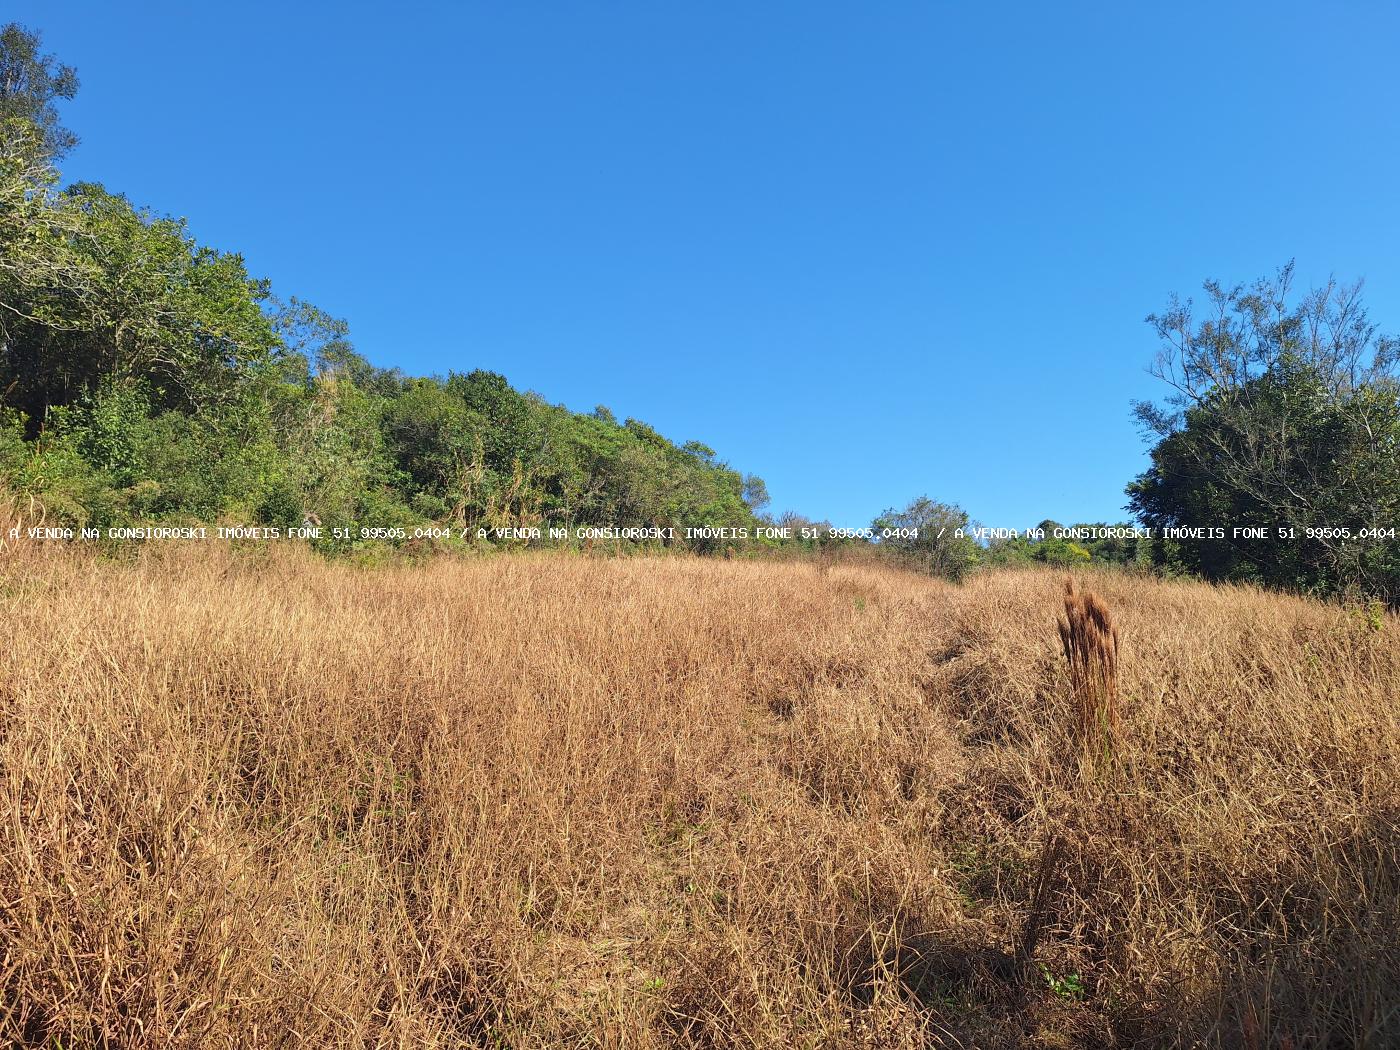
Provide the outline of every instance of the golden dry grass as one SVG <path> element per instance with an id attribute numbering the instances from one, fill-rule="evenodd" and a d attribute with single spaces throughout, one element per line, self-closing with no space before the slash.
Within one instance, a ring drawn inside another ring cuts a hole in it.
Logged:
<path id="1" fill-rule="evenodd" d="M 66 557 L 0 560 L 7 642 L 0 660 L 0 1039 L 19 1046 L 772 1046 L 1393 1045 L 1400 1040 L 1400 783 L 1400 624 L 1255 591 L 1103 575 L 1087 578 L 1120 630 L 1113 763 L 1087 762 L 1077 739 L 1074 692 L 1056 631 L 1063 577 L 1035 572 L 987 574 L 960 588 L 879 569 L 741 562 L 524 556 L 361 571 L 300 556 L 200 551 L 120 564 Z M 1015 960 L 1033 906 L 1040 912 L 1033 959 Z M 1062 843 L 1047 876 L 1044 849 Z"/>
<path id="2" fill-rule="evenodd" d="M 1117 677 L 1118 634 L 1109 610 L 1094 592 L 1077 590 L 1073 576 L 1067 578 L 1064 600 L 1065 615 L 1056 622 L 1068 668 L 1072 694 L 1076 702 L 1075 721 L 1080 736 L 1086 745 L 1096 744 L 1108 749 L 1120 723 Z"/>

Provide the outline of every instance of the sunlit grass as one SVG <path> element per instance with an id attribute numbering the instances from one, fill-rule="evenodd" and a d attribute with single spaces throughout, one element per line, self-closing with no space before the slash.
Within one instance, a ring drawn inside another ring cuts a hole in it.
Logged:
<path id="1" fill-rule="evenodd" d="M 0 562 L 6 645 L 0 653 L 0 1040 L 31 1046 L 378 1045 L 1011 1046 L 1204 1042 L 1381 1046 L 1398 1040 L 1400 633 L 1394 618 L 1244 590 L 1107 575 L 1083 577 L 1117 628 L 1111 765 L 1083 761 L 1086 712 L 1057 635 L 1064 578 L 1040 572 L 988 574 L 959 587 L 877 568 L 715 561 L 520 556 L 364 570 L 283 552 L 255 557 L 206 546 L 130 564 L 12 554 Z M 1014 963 L 1041 882 L 1033 960 Z M 1040 862 L 1050 841 L 1060 842 L 1050 877 Z"/>

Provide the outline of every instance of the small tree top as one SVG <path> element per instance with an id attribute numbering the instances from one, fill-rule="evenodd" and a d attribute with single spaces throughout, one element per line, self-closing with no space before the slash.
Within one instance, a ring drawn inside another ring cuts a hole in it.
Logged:
<path id="1" fill-rule="evenodd" d="M 60 123 L 55 100 L 74 98 L 80 85 L 74 67 L 59 63 L 53 55 L 41 53 L 41 35 L 14 22 L 0 28 L 0 126 L 6 121 L 18 119 L 33 125 L 40 133 L 45 153 L 51 159 L 61 158 L 77 144 L 78 138 Z"/>

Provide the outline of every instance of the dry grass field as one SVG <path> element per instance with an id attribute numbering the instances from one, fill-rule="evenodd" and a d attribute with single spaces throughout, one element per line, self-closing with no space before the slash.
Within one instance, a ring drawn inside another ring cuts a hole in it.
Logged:
<path id="1" fill-rule="evenodd" d="M 365 570 L 297 555 L 203 549 L 124 563 L 22 554 L 0 558 L 0 1044 L 39 1047 L 459 1046 L 918 1047 L 1229 1045 L 1243 1047 L 1400 1046 L 1400 624 L 1392 617 L 1253 591 L 1110 575 L 1081 575 L 1066 626 L 1063 578 L 1051 573 L 995 572 L 958 587 L 875 568 L 723 561 L 514 556 Z M 1065 645 L 1088 646 L 1087 665 L 1070 665 Z"/>

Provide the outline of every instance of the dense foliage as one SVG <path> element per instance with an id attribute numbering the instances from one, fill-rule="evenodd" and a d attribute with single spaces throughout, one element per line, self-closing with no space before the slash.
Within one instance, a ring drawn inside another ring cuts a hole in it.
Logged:
<path id="1" fill-rule="evenodd" d="M 577 523 L 640 526 L 751 525 L 766 496 L 761 480 L 739 475 L 698 442 L 678 446 L 636 419 L 619 423 L 605 408 L 583 416 L 513 389 L 502 376 L 482 371 L 419 379 L 375 367 L 353 351 L 344 324 L 295 299 L 283 303 L 246 270 L 243 258 L 197 243 L 183 222 L 151 213 L 97 184 L 78 184 L 59 191 L 52 161 L 75 140 L 56 120 L 53 98 L 72 96 L 75 74 L 41 53 L 36 35 L 10 25 L 0 52 L 0 371 L 0 481 L 12 491 L 36 498 L 49 521 L 95 527 L 138 520 L 199 520 L 298 524 L 312 514 L 326 527 L 389 527 L 436 522 L 470 529 Z"/>
<path id="2" fill-rule="evenodd" d="M 833 530 L 792 513 L 769 519 L 763 480 L 732 470 L 699 441 L 678 445 L 635 418 L 620 422 L 604 407 L 583 415 L 512 388 L 503 376 L 479 370 L 422 379 L 374 366 L 354 350 L 346 324 L 295 298 L 279 300 L 238 255 L 199 244 L 183 221 L 156 214 L 93 182 L 61 187 L 55 164 L 78 140 L 60 122 L 56 104 L 77 92 L 77 73 L 42 51 L 39 35 L 13 24 L 0 31 L 0 488 L 50 524 L 97 527 L 138 522 L 292 525 L 312 518 L 339 547 L 357 542 L 363 531 L 451 525 L 455 533 L 578 525 L 677 529 L 676 543 L 718 552 L 753 540 L 686 539 L 685 527 L 787 525 L 797 552 L 836 543 L 954 579 L 978 567 L 1039 562 L 1062 567 L 1098 562 L 1325 592 L 1375 595 L 1400 604 L 1400 381 L 1400 344 L 1378 335 L 1354 286 L 1329 285 L 1299 299 L 1290 295 L 1291 268 L 1247 288 L 1207 284 L 1210 316 L 1198 322 L 1188 301 L 1149 318 L 1164 343 L 1155 371 L 1175 392 L 1165 406 L 1139 405 L 1138 415 L 1156 438 L 1149 469 L 1128 488 L 1131 511 L 1152 529 L 1257 526 L 1269 537 L 1105 538 L 1088 525 L 1069 533 L 1049 520 L 1032 536 L 981 535 L 962 508 L 921 497 L 877 517 L 870 530 Z"/>
<path id="3" fill-rule="evenodd" d="M 1166 406 L 1139 405 L 1138 416 L 1158 438 L 1150 468 L 1128 488 L 1132 509 L 1150 526 L 1216 528 L 1222 535 L 1158 545 L 1152 560 L 1214 579 L 1248 580 L 1274 586 L 1378 596 L 1400 603 L 1400 548 L 1394 536 L 1400 521 L 1400 343 L 1380 335 L 1360 299 L 1360 285 L 1329 284 L 1302 297 L 1291 296 L 1292 266 L 1272 278 L 1233 288 L 1207 283 L 1208 316 L 1197 322 L 1190 304 L 1174 300 L 1163 314 L 1149 318 L 1164 343 L 1154 371 L 1175 391 Z M 1265 531 L 1262 539 L 1235 532 L 1251 526 Z"/>

